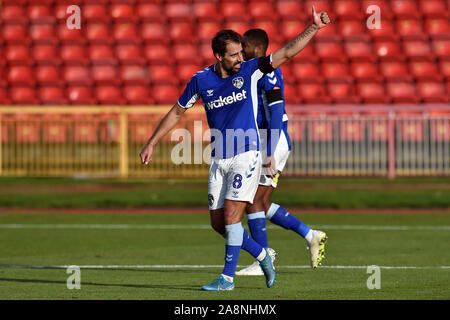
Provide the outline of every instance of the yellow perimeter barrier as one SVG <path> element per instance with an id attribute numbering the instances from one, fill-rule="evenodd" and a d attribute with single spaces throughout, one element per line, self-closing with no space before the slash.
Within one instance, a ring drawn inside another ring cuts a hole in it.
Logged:
<path id="1" fill-rule="evenodd" d="M 167 135 L 155 150 L 154 160 L 151 165 L 145 166 L 141 164 L 138 154 L 159 122 L 171 107 L 167 106 L 110 106 L 62 106 L 48 107 L 15 106 L 11 107 L 0 107 L 0 175 L 7 176 L 68 176 L 135 177 L 165 177 L 170 178 L 204 176 L 208 174 L 208 164 L 203 162 L 195 165 L 173 162 L 171 158 L 172 149 L 182 140 L 171 141 L 171 134 Z M 191 130 L 195 119 L 198 126 L 203 126 L 203 130 L 207 129 L 206 118 L 201 108 L 195 108 L 186 112 L 186 116 L 174 130 L 183 128 Z"/>

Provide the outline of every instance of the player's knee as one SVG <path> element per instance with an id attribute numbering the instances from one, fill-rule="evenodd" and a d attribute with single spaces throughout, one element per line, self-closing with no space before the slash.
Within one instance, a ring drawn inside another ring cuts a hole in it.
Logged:
<path id="1" fill-rule="evenodd" d="M 217 222 L 211 221 L 211 226 L 213 229 L 215 231 L 221 235 L 225 234 L 225 227 L 223 223 L 222 224 Z"/>

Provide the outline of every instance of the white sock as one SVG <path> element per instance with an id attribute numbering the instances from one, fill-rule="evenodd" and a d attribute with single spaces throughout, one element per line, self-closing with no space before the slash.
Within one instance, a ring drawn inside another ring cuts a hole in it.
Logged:
<path id="1" fill-rule="evenodd" d="M 232 283 L 234 278 L 223 274 L 221 274 L 223 278 L 226 278 L 224 279 Z"/>
<path id="2" fill-rule="evenodd" d="M 305 237 L 305 239 L 309 244 L 312 240 L 313 236 L 313 231 L 311 228 Z"/>
<path id="3" fill-rule="evenodd" d="M 263 248 L 261 252 L 256 259 L 259 261 L 265 260 L 263 259 L 266 257 L 267 253 L 265 249 L 264 250 Z"/>

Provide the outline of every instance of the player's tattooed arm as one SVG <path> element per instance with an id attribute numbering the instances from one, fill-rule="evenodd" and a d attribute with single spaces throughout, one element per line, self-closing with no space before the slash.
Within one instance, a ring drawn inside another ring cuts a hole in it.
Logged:
<path id="1" fill-rule="evenodd" d="M 147 164 L 152 161 L 153 148 L 156 143 L 160 141 L 162 137 L 163 137 L 173 129 L 179 121 L 186 110 L 187 109 L 180 107 L 177 102 L 172 108 L 160 122 L 157 127 L 153 134 L 146 144 L 142 150 L 139 155 L 143 164 Z"/>
<path id="2" fill-rule="evenodd" d="M 331 22 L 326 12 L 316 13 L 314 5 L 312 8 L 313 23 L 309 26 L 300 34 L 292 40 L 282 48 L 276 51 L 272 55 L 272 67 L 275 69 L 296 55 L 305 48 L 310 41 L 316 34 L 318 30 L 324 27 Z"/>

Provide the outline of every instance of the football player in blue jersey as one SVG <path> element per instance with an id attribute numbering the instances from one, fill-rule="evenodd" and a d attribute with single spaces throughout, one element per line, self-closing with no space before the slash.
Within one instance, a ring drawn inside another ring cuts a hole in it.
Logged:
<path id="1" fill-rule="evenodd" d="M 289 213 L 281 206 L 271 202 L 270 198 L 277 185 L 279 176 L 286 164 L 291 148 L 291 144 L 288 132 L 288 117 L 285 110 L 284 93 L 284 82 L 280 67 L 260 79 L 258 83 L 258 111 L 257 120 L 261 142 L 262 172 L 258 188 L 252 203 L 248 203 L 246 209 L 249 229 L 252 238 L 267 250 L 273 262 L 276 254 L 274 250 L 269 248 L 266 231 L 266 218 L 285 229 L 294 231 L 305 239 L 310 250 L 311 266 L 315 269 L 323 258 L 327 236 L 323 231 L 313 230 Z M 261 29 L 251 29 L 243 34 L 242 43 L 245 60 L 266 56 L 266 52 L 269 42 L 267 33 Z M 258 261 L 234 274 L 238 275 L 264 275 Z"/>
<path id="2" fill-rule="evenodd" d="M 252 203 L 257 189 L 261 170 L 260 139 L 256 120 L 258 105 L 257 88 L 258 82 L 264 75 L 272 72 L 301 51 L 321 28 L 325 27 L 330 21 L 326 12 L 316 13 L 314 6 L 312 10 L 313 22 L 306 29 L 282 48 L 267 56 L 244 61 L 240 34 L 230 30 L 223 30 L 218 32 L 212 41 L 212 50 L 217 62 L 193 75 L 178 101 L 161 121 L 141 152 L 140 157 L 143 164 L 148 164 L 152 159 L 154 145 L 176 125 L 186 110 L 190 108 L 201 98 L 211 133 L 211 158 L 208 191 L 209 208 L 212 228 L 225 237 L 225 263 L 222 273 L 216 280 L 202 287 L 203 290 L 213 291 L 234 290 L 234 277 L 241 247 L 257 259 L 265 276 L 267 287 L 272 287 L 276 279 L 276 274 L 268 251 L 250 237 L 241 224 L 241 219 L 248 203 Z"/>

